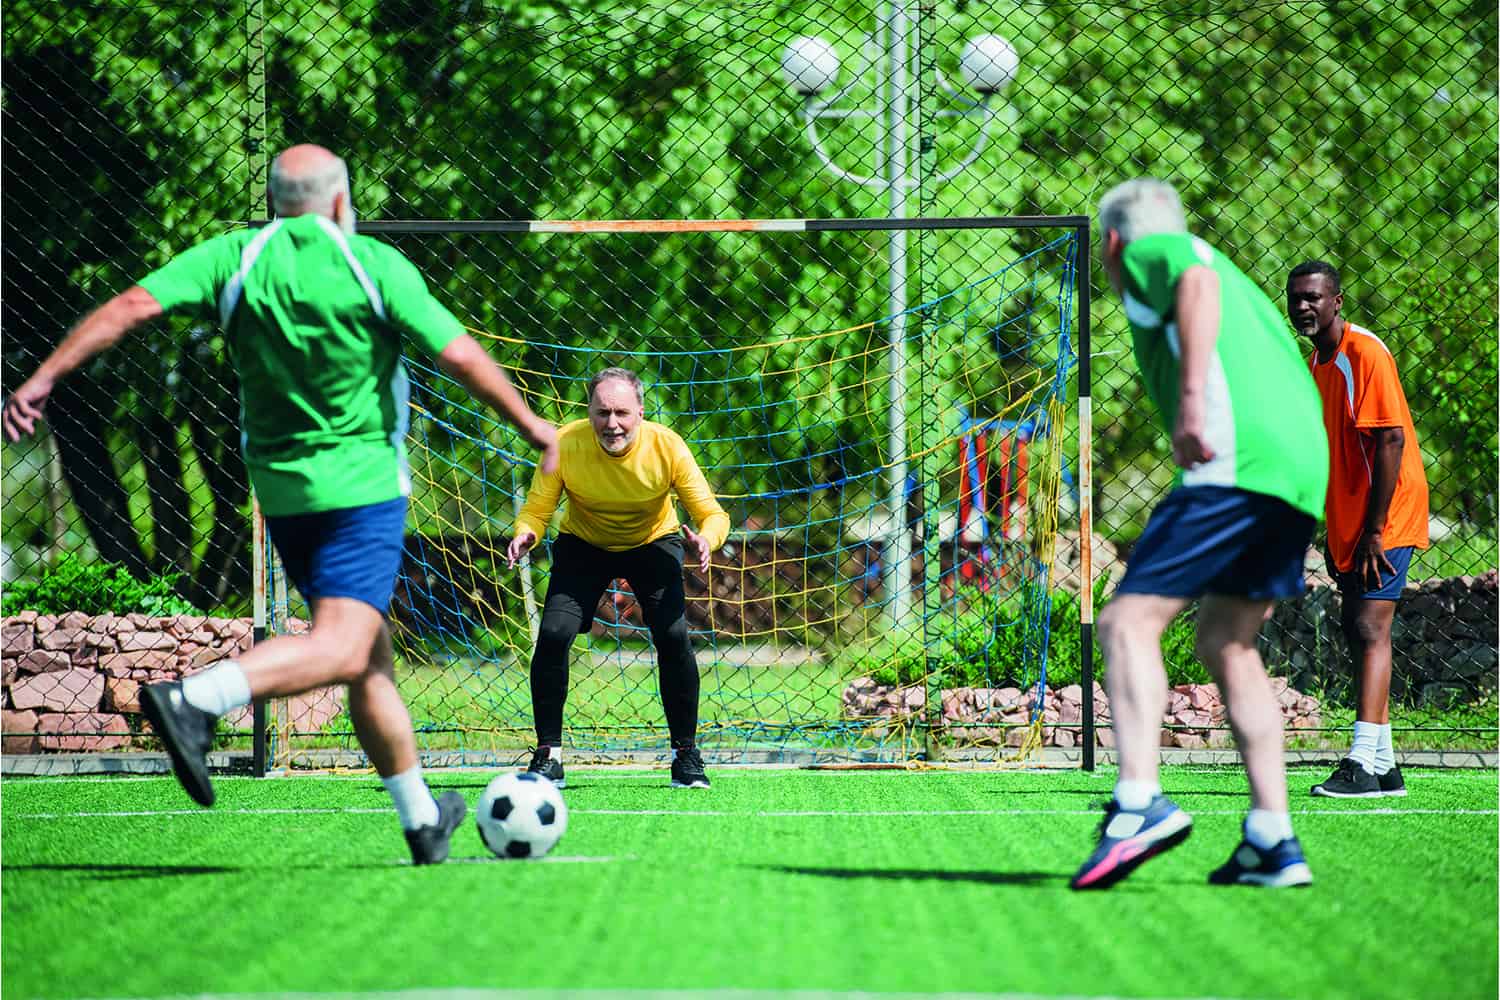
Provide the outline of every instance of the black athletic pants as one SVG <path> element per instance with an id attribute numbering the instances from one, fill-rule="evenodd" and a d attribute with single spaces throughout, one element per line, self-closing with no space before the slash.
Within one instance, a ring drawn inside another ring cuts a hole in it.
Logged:
<path id="1" fill-rule="evenodd" d="M 538 746 L 561 745 L 563 708 L 568 685 L 568 651 L 576 635 L 590 628 L 599 600 L 613 579 L 626 579 L 641 608 L 658 655 L 660 690 L 673 748 L 693 746 L 697 724 L 699 673 L 687 630 L 683 576 L 684 543 L 673 534 L 634 549 L 612 552 L 595 546 L 565 532 L 554 541 L 552 570 L 531 667 L 531 689 Z"/>

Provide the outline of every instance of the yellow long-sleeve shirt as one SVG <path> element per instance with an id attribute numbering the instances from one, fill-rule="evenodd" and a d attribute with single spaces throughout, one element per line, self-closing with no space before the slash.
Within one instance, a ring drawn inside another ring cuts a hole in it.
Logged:
<path id="1" fill-rule="evenodd" d="M 622 551 L 641 546 L 677 531 L 681 527 L 671 496 L 674 492 L 713 551 L 723 546 L 731 524 L 682 437 L 661 424 L 644 420 L 630 449 L 616 457 L 601 447 L 588 419 L 567 422 L 559 431 L 560 462 L 557 473 L 545 474 L 538 469 L 515 525 L 517 535 L 527 530 L 542 538 L 564 493 L 568 500 L 561 529 L 607 551 Z"/>

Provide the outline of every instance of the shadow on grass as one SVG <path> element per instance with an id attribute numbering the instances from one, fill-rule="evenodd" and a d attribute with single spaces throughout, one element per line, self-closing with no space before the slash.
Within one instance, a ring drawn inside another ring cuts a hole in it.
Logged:
<path id="1" fill-rule="evenodd" d="M 25 872 L 71 872 L 89 875 L 96 879 L 108 881 L 183 876 L 230 874 L 241 873 L 244 869 L 238 867 L 130 864 L 30 864 L 26 865 L 4 865 L 0 870 L 9 875 Z"/>
<path id="2" fill-rule="evenodd" d="M 865 879 L 955 882 L 969 882 L 978 884 L 1040 886 L 1066 883 L 1070 877 L 1066 874 L 1030 871 L 975 871 L 936 869 L 901 869 L 793 866 L 758 866 L 765 870 L 788 874 L 843 879 Z"/>

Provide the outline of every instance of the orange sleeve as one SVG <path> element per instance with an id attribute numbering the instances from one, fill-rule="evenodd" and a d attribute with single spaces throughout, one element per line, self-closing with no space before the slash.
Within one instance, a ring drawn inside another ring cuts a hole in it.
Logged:
<path id="1" fill-rule="evenodd" d="M 1354 403 L 1354 422 L 1357 429 L 1369 429 L 1391 427 L 1404 427 L 1411 419 L 1393 357 L 1384 349 L 1371 349 L 1360 352 Z"/>

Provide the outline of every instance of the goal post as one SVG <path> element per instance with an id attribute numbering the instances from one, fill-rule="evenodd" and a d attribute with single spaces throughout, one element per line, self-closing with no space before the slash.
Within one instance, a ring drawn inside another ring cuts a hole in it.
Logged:
<path id="1" fill-rule="evenodd" d="M 734 524 L 707 575 L 688 568 L 689 621 L 702 679 L 699 732 L 705 751 L 723 761 L 894 761 L 946 755 L 995 760 L 1035 755 L 1045 741 L 1073 748 L 1082 767 L 1094 766 L 1089 385 L 1089 219 L 1085 215 L 891 219 L 575 220 L 426 220 L 361 222 L 360 232 L 394 243 L 418 264 L 433 291 L 494 354 L 538 413 L 560 424 L 584 416 L 583 388 L 592 371 L 615 364 L 637 370 L 647 387 L 646 416 L 682 434 Z M 534 452 L 424 358 L 407 356 L 412 392 L 408 453 L 414 484 L 404 567 L 391 613 L 403 688 L 429 765 L 513 760 L 531 742 L 528 663 L 555 530 L 518 571 L 504 566 L 503 550 L 533 470 Z M 632 594 L 617 580 L 573 648 L 565 739 L 572 751 L 613 759 L 661 752 L 666 742 L 651 650 Z M 271 767 L 314 766 L 358 754 L 346 713 L 310 729 L 285 713 L 271 738 Z M 882 236 L 898 229 L 927 242 L 911 302 L 895 324 L 881 293 L 890 265 Z M 1056 687 L 1080 684 L 1079 723 L 1059 717 Z M 1060 527 L 1076 538 L 1077 564 L 1054 567 Z M 981 464 L 963 435 L 983 425 L 987 450 Z M 296 604 L 273 603 L 269 631 L 280 631 Z M 896 591 L 915 613 L 894 614 Z"/>

